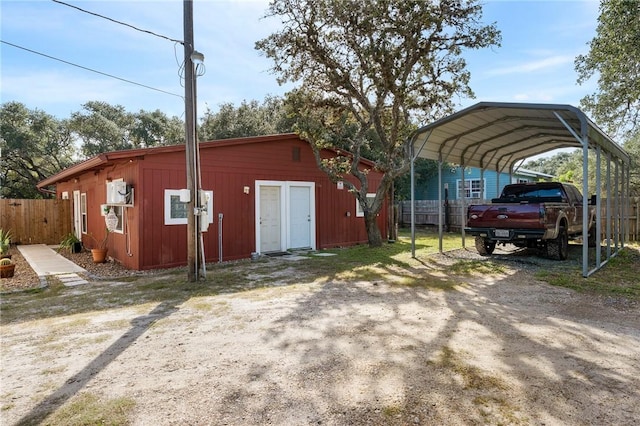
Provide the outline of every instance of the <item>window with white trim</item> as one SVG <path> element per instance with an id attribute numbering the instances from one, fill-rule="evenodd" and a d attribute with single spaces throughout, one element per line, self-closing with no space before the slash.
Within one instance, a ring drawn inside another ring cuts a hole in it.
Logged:
<path id="1" fill-rule="evenodd" d="M 164 221 L 165 225 L 176 225 L 187 224 L 188 210 L 188 203 L 180 202 L 180 190 L 165 189 L 164 194 Z M 206 208 L 210 224 L 213 223 L 213 191 L 204 191 L 208 196 Z"/>
<path id="2" fill-rule="evenodd" d="M 88 232 L 87 225 L 87 200 L 86 193 L 81 193 L 80 196 L 80 200 L 81 222 L 81 230 L 84 235 Z"/>
<path id="3" fill-rule="evenodd" d="M 364 217 L 364 212 L 361 207 L 359 200 L 356 198 L 355 202 L 356 204 L 356 217 Z M 367 196 L 366 194 L 368 205 L 370 206 L 375 198 L 376 193 L 367 193 Z"/>
<path id="4" fill-rule="evenodd" d="M 465 179 L 465 188 L 464 198 L 474 198 L 479 199 L 483 190 L 483 180 L 479 179 Z M 461 180 L 457 180 L 457 198 L 460 199 L 463 197 L 462 190 Z M 484 192 L 486 195 L 486 190 Z"/>

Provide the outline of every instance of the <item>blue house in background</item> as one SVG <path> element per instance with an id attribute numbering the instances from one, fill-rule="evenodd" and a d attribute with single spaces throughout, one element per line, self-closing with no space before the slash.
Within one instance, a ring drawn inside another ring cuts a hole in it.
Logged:
<path id="1" fill-rule="evenodd" d="M 509 173 L 499 173 L 495 171 L 485 170 L 482 176 L 484 182 L 481 181 L 481 172 L 479 168 L 465 168 L 464 179 L 465 199 L 480 199 L 483 192 L 483 198 L 487 200 L 498 197 L 504 186 L 510 183 L 521 183 L 552 180 L 555 177 L 552 175 L 520 168 L 511 175 L 511 181 Z M 461 199 L 463 187 L 462 183 L 461 168 L 456 166 L 451 166 L 442 169 L 442 179 L 443 185 L 442 198 L 445 199 L 445 188 L 448 188 L 448 200 L 454 200 Z M 426 185 L 416 187 L 415 196 L 415 200 L 438 200 L 438 178 L 437 174 L 428 181 Z"/>

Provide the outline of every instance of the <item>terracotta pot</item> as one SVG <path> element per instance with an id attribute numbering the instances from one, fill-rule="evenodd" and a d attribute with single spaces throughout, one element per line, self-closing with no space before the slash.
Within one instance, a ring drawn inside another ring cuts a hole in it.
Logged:
<path id="1" fill-rule="evenodd" d="M 91 251 L 94 263 L 104 263 L 106 260 L 107 253 L 108 249 L 104 248 L 106 249 L 91 249 Z"/>
<path id="2" fill-rule="evenodd" d="M 14 276 L 15 266 L 15 264 L 10 264 L 8 265 L 0 265 L 0 278 L 10 278 Z"/>

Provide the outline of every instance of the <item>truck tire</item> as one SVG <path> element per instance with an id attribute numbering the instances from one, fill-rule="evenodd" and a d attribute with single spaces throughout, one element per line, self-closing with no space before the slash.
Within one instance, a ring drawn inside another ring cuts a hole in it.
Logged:
<path id="1" fill-rule="evenodd" d="M 496 246 L 496 242 L 479 236 L 475 236 L 475 246 L 478 252 L 482 256 L 487 256 L 492 254 Z"/>
<path id="2" fill-rule="evenodd" d="M 564 227 L 560 227 L 558 235 L 554 240 L 549 240 L 546 246 L 547 256 L 553 259 L 560 260 L 566 260 L 568 257 L 568 237 L 566 229 Z"/>

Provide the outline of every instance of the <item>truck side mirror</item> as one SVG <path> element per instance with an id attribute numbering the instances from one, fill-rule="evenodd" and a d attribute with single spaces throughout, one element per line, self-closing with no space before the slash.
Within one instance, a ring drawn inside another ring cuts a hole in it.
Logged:
<path id="1" fill-rule="evenodd" d="M 592 195 L 591 195 L 589 204 L 595 206 L 597 203 L 597 196 L 598 195 L 594 194 Z"/>

